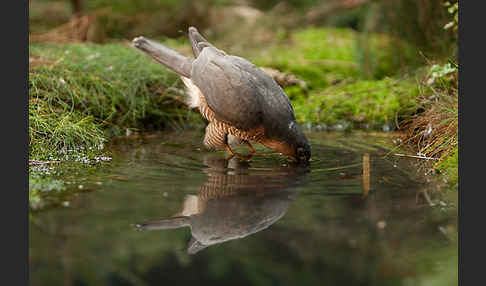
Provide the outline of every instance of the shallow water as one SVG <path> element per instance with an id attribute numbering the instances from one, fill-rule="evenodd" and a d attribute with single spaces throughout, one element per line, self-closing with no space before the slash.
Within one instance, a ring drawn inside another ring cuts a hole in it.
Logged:
<path id="1" fill-rule="evenodd" d="M 434 186 L 420 178 L 410 159 L 383 155 L 389 151 L 382 145 L 389 139 L 374 136 L 315 133 L 308 134 L 312 148 L 313 160 L 308 167 L 296 167 L 277 154 L 258 146 L 258 153 L 248 163 L 234 158 L 227 161 L 223 152 L 209 152 L 201 148 L 202 133 L 198 132 L 177 132 L 160 135 L 144 141 L 118 144 L 112 148 L 112 161 L 97 174 L 85 178 L 84 189 L 90 191 L 78 193 L 66 207 L 58 207 L 35 213 L 31 216 L 29 234 L 29 279 L 31 285 L 457 285 L 457 242 L 452 238 L 458 219 L 447 207 L 431 207 L 421 194 L 434 192 Z"/>

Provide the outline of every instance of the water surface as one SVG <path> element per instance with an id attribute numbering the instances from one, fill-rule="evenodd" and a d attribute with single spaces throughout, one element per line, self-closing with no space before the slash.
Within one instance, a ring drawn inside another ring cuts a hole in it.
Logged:
<path id="1" fill-rule="evenodd" d="M 313 160 L 309 166 L 295 166 L 279 155 L 259 146 L 257 154 L 249 162 L 234 158 L 226 161 L 224 152 L 208 152 L 201 147 L 202 132 L 175 132 L 160 135 L 147 140 L 122 143 L 112 147 L 112 161 L 97 174 L 88 176 L 83 188 L 90 191 L 78 193 L 65 207 L 57 207 L 32 214 L 29 233 L 30 244 L 29 267 L 31 285 L 457 285 L 457 241 L 451 238 L 458 221 L 444 201 L 442 207 L 430 207 L 423 193 L 434 194 L 434 186 L 425 182 L 410 159 L 386 155 L 389 150 L 381 146 L 389 139 L 374 136 L 321 133 L 308 134 L 312 148 Z"/>

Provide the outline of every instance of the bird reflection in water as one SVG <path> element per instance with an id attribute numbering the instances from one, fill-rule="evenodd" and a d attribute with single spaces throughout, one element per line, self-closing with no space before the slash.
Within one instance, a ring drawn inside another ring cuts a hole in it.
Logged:
<path id="1" fill-rule="evenodd" d="M 287 210 L 290 202 L 297 193 L 296 189 L 303 183 L 309 168 L 300 166 L 290 166 L 260 169 L 250 168 L 250 163 L 234 157 L 228 160 L 213 155 L 204 158 L 204 164 L 209 167 L 203 170 L 207 173 L 207 180 L 200 188 L 198 195 L 190 195 L 186 196 L 180 212 L 171 217 L 137 223 L 135 227 L 140 230 L 159 230 L 186 227 L 191 227 L 192 237 L 187 248 L 188 254 L 194 254 L 209 246 L 236 239 L 240 239 L 265 229 L 283 217 Z"/>

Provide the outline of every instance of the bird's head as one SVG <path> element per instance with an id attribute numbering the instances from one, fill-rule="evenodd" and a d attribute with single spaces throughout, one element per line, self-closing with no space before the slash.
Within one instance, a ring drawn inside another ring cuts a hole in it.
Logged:
<path id="1" fill-rule="evenodd" d="M 302 131 L 299 125 L 295 121 L 291 121 L 288 126 L 288 140 L 293 150 L 292 157 L 296 159 L 297 162 L 309 162 L 311 155 L 311 151 L 310 146 L 306 137 Z"/>
<path id="2" fill-rule="evenodd" d="M 297 160 L 295 161 L 299 162 L 308 163 L 311 157 L 311 150 L 310 145 L 306 137 L 297 125 L 296 131 L 294 131 L 294 143 L 292 144 L 294 156 L 293 157 Z"/>
<path id="3" fill-rule="evenodd" d="M 291 157 L 299 163 L 306 163 L 310 161 L 311 155 L 311 149 L 307 139 L 300 127 L 294 120 L 288 126 L 286 132 L 274 139 L 264 141 L 263 144 L 268 147 L 282 153 L 287 156 Z"/>
<path id="4" fill-rule="evenodd" d="M 311 157 L 311 154 L 310 145 L 306 142 L 300 145 L 296 145 L 295 150 L 296 157 L 295 155 L 295 157 L 298 162 L 309 162 Z"/>

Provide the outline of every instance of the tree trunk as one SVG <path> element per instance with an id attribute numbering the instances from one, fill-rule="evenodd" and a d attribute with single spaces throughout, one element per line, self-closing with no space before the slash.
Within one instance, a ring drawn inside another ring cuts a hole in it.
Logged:
<path id="1" fill-rule="evenodd" d="M 82 15 L 83 5 L 83 0 L 71 0 L 72 7 L 73 11 L 73 15 L 80 16 Z"/>

